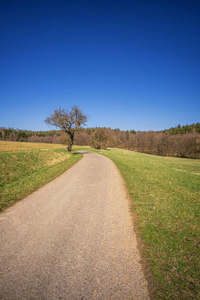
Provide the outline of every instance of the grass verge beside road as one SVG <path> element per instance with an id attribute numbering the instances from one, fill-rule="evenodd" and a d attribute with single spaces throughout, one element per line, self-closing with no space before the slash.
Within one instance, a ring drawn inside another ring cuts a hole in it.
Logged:
<path id="1" fill-rule="evenodd" d="M 0 210 L 2 210 L 36 190 L 48 182 L 60 175 L 78 161 L 82 156 L 82 154 L 73 152 L 71 154 L 64 149 L 65 147 L 61 145 L 48 144 L 26 143 L 4 142 L 0 142 Z"/>
<path id="2" fill-rule="evenodd" d="M 154 299 L 200 299 L 200 280 L 199 276 L 200 264 L 200 226 L 199 204 L 200 194 L 200 160 L 195 160 L 176 158 L 154 156 L 120 149 L 94 150 L 94 152 L 104 155 L 113 160 L 123 175 L 132 199 L 132 204 L 133 210 L 137 215 L 137 225 L 140 236 L 145 246 L 143 250 L 144 257 L 147 258 L 148 265 L 152 273 L 155 286 L 152 297 Z"/>

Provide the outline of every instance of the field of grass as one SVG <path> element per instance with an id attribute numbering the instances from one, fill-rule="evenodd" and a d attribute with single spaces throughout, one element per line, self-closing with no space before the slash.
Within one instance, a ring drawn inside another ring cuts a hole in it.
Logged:
<path id="1" fill-rule="evenodd" d="M 200 168 L 200 160 L 195 160 L 176 158 L 154 156 L 120 149 L 110 149 L 94 151 L 108 157 L 113 160 L 121 172 L 124 178 L 131 196 L 133 212 L 137 214 L 137 229 L 145 247 L 141 250 L 153 277 L 154 284 L 153 299 L 200 299 L 200 240 Z"/>
<path id="2" fill-rule="evenodd" d="M 57 144 L 39 143 L 20 142 L 1 141 L 0 142 L 0 152 L 9 152 L 30 151 L 37 150 L 58 149 L 62 149 L 60 148 L 66 149 L 66 146 L 64 145 Z"/>
<path id="3" fill-rule="evenodd" d="M 76 153 L 69 154 L 66 150 L 66 146 L 52 144 L 30 143 L 6 142 L 0 140 L 0 210 L 4 209 L 18 200 L 31 193 L 61 174 L 79 160 L 82 156 L 82 154 Z"/>

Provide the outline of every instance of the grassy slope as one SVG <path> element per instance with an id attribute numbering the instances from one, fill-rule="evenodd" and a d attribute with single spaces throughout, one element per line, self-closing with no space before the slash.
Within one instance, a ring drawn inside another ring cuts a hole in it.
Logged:
<path id="1" fill-rule="evenodd" d="M 112 159 L 118 167 L 122 174 L 125 180 L 131 196 L 133 208 L 138 216 L 138 228 L 145 245 L 145 255 L 148 259 L 156 287 L 155 287 L 153 299 L 199 299 L 200 286 L 199 275 L 199 239 L 200 235 L 199 220 L 200 177 L 200 160 L 192 160 L 153 156 L 120 149 L 110 149 L 103 151 L 95 151 Z"/>
<path id="2" fill-rule="evenodd" d="M 62 145 L 43 144 L 31 143 L 0 142 L 0 210 L 4 209 L 16 201 L 24 197 L 37 189 L 61 174 L 79 160 L 83 156 L 78 153 L 69 154 Z"/>

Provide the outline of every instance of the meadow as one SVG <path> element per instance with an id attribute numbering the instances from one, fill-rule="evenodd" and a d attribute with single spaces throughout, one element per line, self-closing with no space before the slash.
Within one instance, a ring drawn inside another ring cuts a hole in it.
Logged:
<path id="1" fill-rule="evenodd" d="M 31 143 L 10 142 L 0 141 L 0 210 L 2 210 L 31 193 L 61 174 L 79 160 L 83 155 L 79 153 L 70 153 L 65 150 L 66 146 L 53 144 Z"/>
<path id="2" fill-rule="evenodd" d="M 126 184 L 131 200 L 131 208 L 133 215 L 134 227 L 138 234 L 138 242 L 143 259 L 142 260 L 147 277 L 150 283 L 150 291 L 153 299 L 200 299 L 200 280 L 199 276 L 200 264 L 200 239 L 200 216 L 199 211 L 200 205 L 200 160 L 196 160 L 177 158 L 155 156 L 119 149 L 108 149 L 106 150 L 92 150 L 111 158 L 119 169 L 125 180 Z"/>

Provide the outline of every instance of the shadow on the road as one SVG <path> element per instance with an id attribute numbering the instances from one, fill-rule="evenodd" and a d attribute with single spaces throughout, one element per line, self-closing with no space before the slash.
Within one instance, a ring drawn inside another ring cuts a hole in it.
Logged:
<path id="1" fill-rule="evenodd" d="M 76 153 L 73 154 L 79 154 L 80 153 L 83 154 L 92 154 L 89 152 L 87 152 L 83 150 L 79 150 L 75 151 L 79 153 Z"/>
<path id="2" fill-rule="evenodd" d="M 74 155 L 78 155 L 82 154 L 78 152 L 80 151 L 77 151 L 72 153 Z"/>

